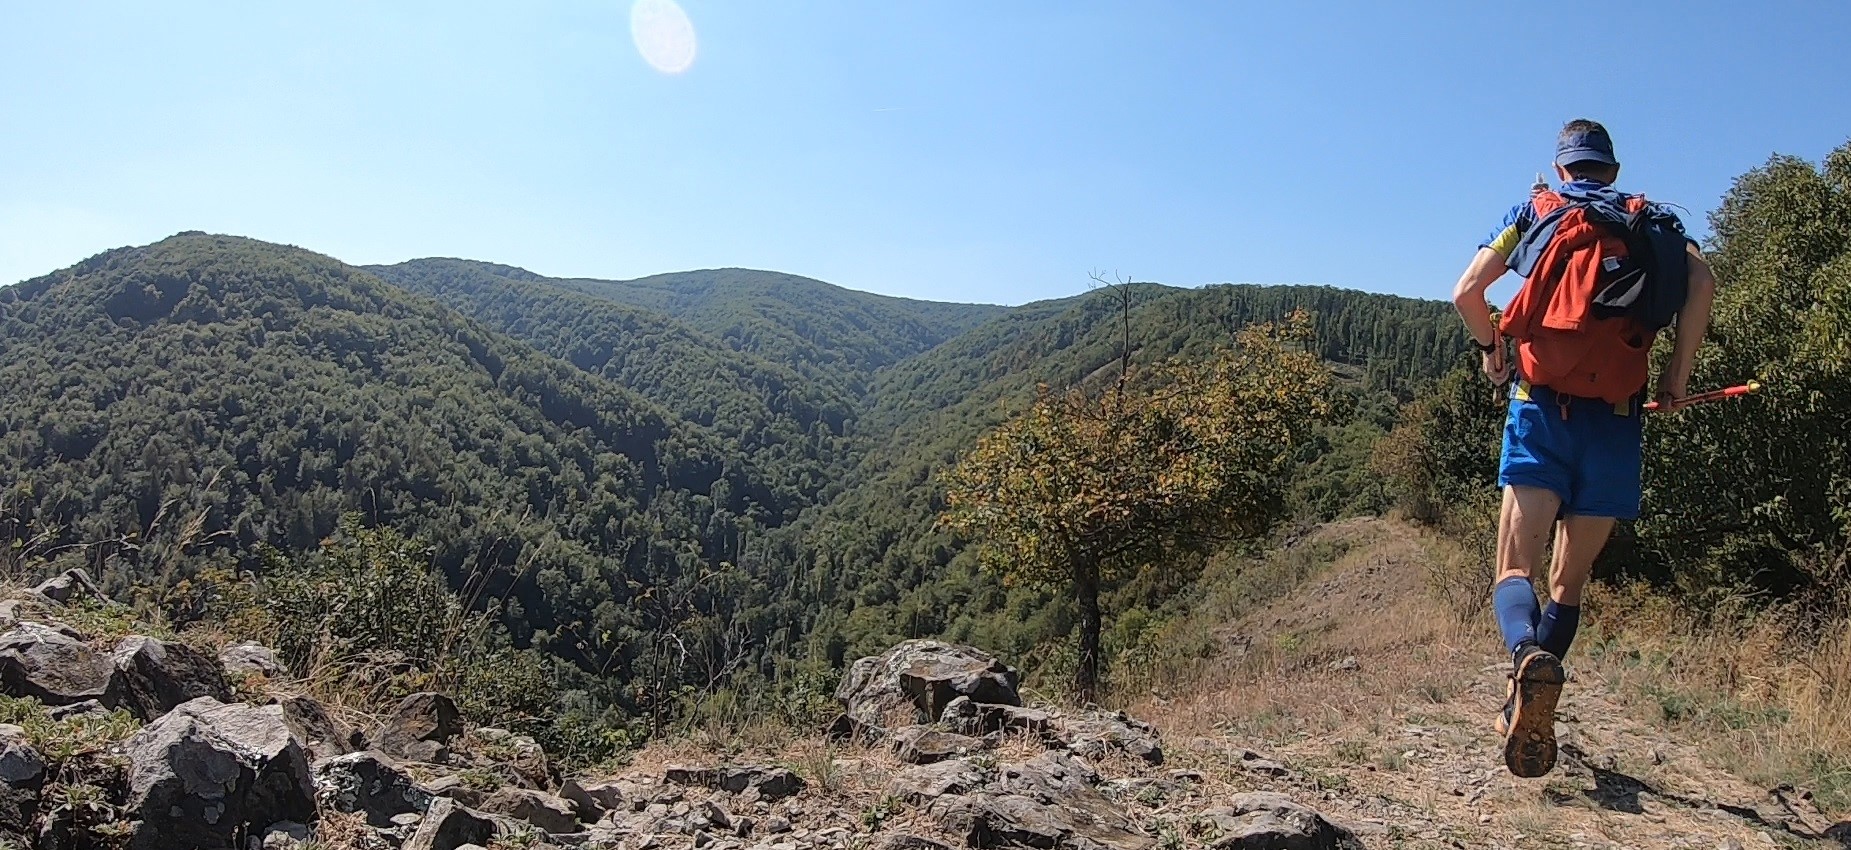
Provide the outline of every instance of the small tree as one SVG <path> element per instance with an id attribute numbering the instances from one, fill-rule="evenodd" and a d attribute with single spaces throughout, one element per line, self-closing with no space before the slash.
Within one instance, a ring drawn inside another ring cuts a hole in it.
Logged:
<path id="1" fill-rule="evenodd" d="M 1263 533 L 1282 515 L 1292 448 L 1327 410 L 1330 371 L 1300 344 L 1309 337 L 1309 320 L 1300 312 L 1281 325 L 1259 325 L 1241 332 L 1236 348 L 1204 363 L 1167 362 L 1138 370 L 1122 364 L 1118 379 L 1102 392 L 1040 390 L 1033 407 L 985 436 L 943 479 L 949 490 L 943 524 L 980 542 L 980 562 L 1011 580 L 1071 590 L 1079 613 L 1080 643 L 1075 688 L 1082 701 L 1096 698 L 1102 616 L 1098 600 L 1102 583 L 1153 563 L 1167 554 Z"/>

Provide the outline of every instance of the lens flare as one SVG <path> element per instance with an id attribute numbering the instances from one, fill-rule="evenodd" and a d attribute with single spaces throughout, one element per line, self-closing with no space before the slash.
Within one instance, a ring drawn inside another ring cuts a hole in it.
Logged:
<path id="1" fill-rule="evenodd" d="M 679 74 L 691 66 L 696 56 L 696 37 L 692 22 L 675 0 L 634 0 L 631 11 L 631 26 L 633 39 L 642 58 L 654 69 L 664 74 Z"/>

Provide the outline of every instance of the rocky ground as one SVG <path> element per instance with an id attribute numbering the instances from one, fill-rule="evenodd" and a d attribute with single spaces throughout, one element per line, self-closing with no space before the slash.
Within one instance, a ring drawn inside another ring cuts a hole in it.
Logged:
<path id="1" fill-rule="evenodd" d="M 1457 627 L 1422 590 L 1431 553 L 1416 533 L 1389 521 L 1331 525 L 1317 534 L 1345 536 L 1349 553 L 1289 596 L 1216 631 L 1226 651 L 1173 693 L 1155 693 L 1126 713 L 1025 705 L 1015 669 L 978 649 L 912 640 L 853 665 L 836 694 L 844 712 L 824 735 L 699 746 L 685 739 L 654 744 L 615 776 L 563 776 L 532 739 L 471 724 L 443 694 L 413 694 L 377 723 L 348 725 L 310 697 L 251 685 L 288 676 L 263 646 L 236 644 L 213 656 L 184 643 L 136 635 L 109 640 L 71 625 L 83 604 L 102 595 L 77 571 L 0 601 L 0 689 L 8 722 L 0 726 L 0 846 L 63 848 L 585 848 L 745 850 L 930 850 L 956 846 L 1150 850 L 1264 848 L 1508 847 L 1719 848 L 1851 846 L 1851 826 L 1827 819 L 1801 789 L 1759 789 L 1706 763 L 1699 750 L 1641 722 L 1597 674 L 1577 670 L 1561 716 L 1564 758 L 1550 778 L 1520 781 L 1504 772 L 1488 721 L 1502 697 L 1504 672 L 1484 631 Z"/>

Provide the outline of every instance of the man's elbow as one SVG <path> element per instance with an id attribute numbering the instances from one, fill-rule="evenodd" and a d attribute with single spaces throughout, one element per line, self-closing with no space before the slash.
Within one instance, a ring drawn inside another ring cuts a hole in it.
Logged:
<path id="1" fill-rule="evenodd" d="M 1716 282 L 1713 271 L 1705 259 L 1699 254 L 1693 251 L 1688 259 L 1687 284 L 1689 296 L 1701 296 L 1706 301 L 1714 292 Z"/>

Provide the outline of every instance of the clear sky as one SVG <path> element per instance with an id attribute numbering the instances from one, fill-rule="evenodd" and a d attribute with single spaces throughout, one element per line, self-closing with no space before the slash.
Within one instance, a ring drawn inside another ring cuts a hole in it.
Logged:
<path id="1" fill-rule="evenodd" d="M 1851 135 L 1851 3 L 1510 3 L 1390 4 L 1199 2 L 932 2 L 681 0 L 696 48 L 674 40 L 673 15 L 647 14 L 661 71 L 646 62 L 632 29 L 632 2 L 0 2 L 0 284 L 37 276 L 108 248 L 200 229 L 299 245 L 359 264 L 452 255 L 514 264 L 548 275 L 618 278 L 723 265 L 782 270 L 872 292 L 1012 304 L 1084 291 L 1091 270 L 1184 286 L 1226 281 L 1318 283 L 1443 298 L 1477 243 L 1550 160 L 1554 133 L 1569 117 L 1595 117 L 1614 132 L 1626 187 L 1684 205 L 1697 229 L 1735 176 L 1779 152 L 1818 160 Z"/>

